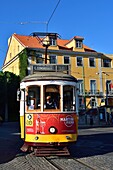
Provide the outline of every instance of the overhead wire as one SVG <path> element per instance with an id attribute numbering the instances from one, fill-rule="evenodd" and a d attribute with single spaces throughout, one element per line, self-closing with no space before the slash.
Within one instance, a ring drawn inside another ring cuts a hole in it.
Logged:
<path id="1" fill-rule="evenodd" d="M 37 21 L 30 21 L 16 22 L 0 22 L 0 24 L 18 24 L 22 25 L 31 24 L 46 24 L 46 32 L 48 32 L 48 26 L 57 8 L 61 0 L 59 0 L 56 5 L 53 11 L 48 20 L 48 21 L 43 22 Z"/>
<path id="2" fill-rule="evenodd" d="M 29 24 L 47 24 L 47 22 L 34 21 L 24 21 L 22 22 L 0 22 L 0 24 L 18 24 L 22 25 Z"/>
<path id="3" fill-rule="evenodd" d="M 46 32 L 47 31 L 48 33 L 48 26 L 50 22 L 50 21 L 52 18 L 59 4 L 61 0 L 59 0 L 54 9 L 50 17 L 47 22 Z"/>

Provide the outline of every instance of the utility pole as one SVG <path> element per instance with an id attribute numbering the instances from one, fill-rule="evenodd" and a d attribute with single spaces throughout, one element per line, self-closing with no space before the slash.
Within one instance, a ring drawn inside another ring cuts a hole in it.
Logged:
<path id="1" fill-rule="evenodd" d="M 83 83 L 83 91 L 84 103 L 85 111 L 86 109 L 86 101 L 85 88 L 85 77 L 84 64 L 82 67 L 82 71 Z"/>

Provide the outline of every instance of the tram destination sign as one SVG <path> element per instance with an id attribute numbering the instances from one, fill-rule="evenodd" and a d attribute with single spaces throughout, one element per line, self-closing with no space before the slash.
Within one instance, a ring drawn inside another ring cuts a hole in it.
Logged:
<path id="1" fill-rule="evenodd" d="M 31 69 L 33 72 L 44 71 L 69 71 L 69 65 L 65 65 L 53 64 L 36 64 L 38 65 L 34 65 L 30 66 L 33 68 Z"/>
<path id="2" fill-rule="evenodd" d="M 54 71 L 55 70 L 55 66 L 51 65 L 33 65 L 33 72 L 42 71 Z"/>

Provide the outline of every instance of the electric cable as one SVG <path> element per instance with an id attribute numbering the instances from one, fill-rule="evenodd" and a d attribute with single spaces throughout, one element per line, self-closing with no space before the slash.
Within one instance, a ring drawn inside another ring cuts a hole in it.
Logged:
<path id="1" fill-rule="evenodd" d="M 47 23 L 46 31 L 48 32 L 48 26 L 50 22 L 50 21 L 52 18 L 59 4 L 61 0 L 59 0 L 54 9 Z"/>

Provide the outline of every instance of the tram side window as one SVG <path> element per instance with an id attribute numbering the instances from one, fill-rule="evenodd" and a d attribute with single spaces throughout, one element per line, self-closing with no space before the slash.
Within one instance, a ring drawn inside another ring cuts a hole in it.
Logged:
<path id="1" fill-rule="evenodd" d="M 63 111 L 71 111 L 75 110 L 75 96 L 74 91 L 75 93 L 74 87 L 69 85 L 67 85 L 63 87 Z"/>
<path id="2" fill-rule="evenodd" d="M 45 93 L 44 92 L 45 95 L 44 96 L 45 100 L 44 105 L 44 109 L 60 109 L 60 87 L 57 85 L 47 85 L 43 87 L 45 88 L 44 89 Z"/>
<path id="3" fill-rule="evenodd" d="M 40 86 L 30 86 L 29 88 L 28 86 L 28 91 L 27 102 L 28 110 L 40 109 Z"/>

